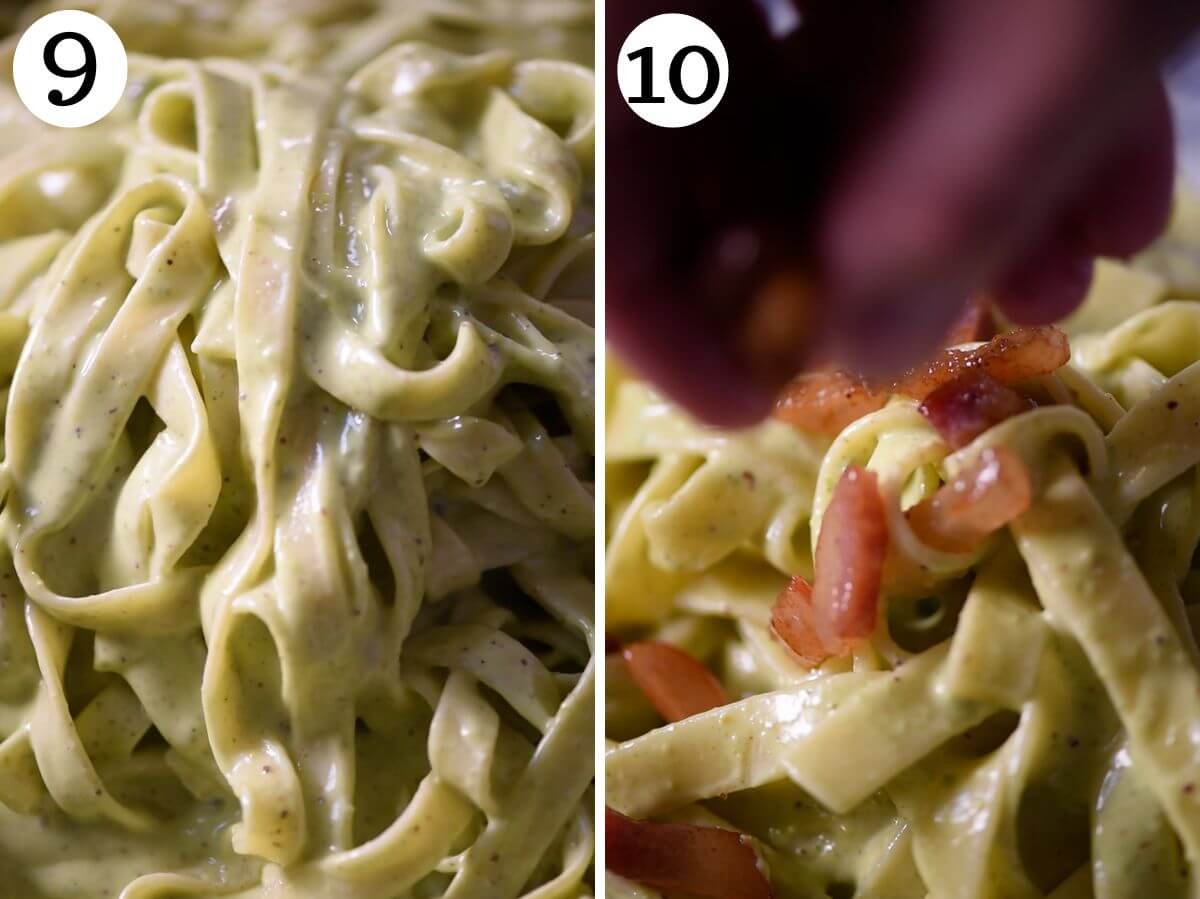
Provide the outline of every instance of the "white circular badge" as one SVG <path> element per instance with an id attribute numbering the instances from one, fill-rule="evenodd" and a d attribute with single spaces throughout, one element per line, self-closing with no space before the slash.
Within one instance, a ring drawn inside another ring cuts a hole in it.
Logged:
<path id="1" fill-rule="evenodd" d="M 654 16 L 640 23 L 626 38 L 617 61 L 617 77 L 620 91 L 630 108 L 642 119 L 661 127 L 676 128 L 692 125 L 708 116 L 720 102 L 725 92 L 729 76 L 729 64 L 725 47 L 717 34 L 701 20 L 686 14 L 668 13 Z"/>
<path id="2" fill-rule="evenodd" d="M 24 105 L 40 120 L 59 127 L 74 128 L 92 124 L 111 112 L 124 93 L 128 72 L 126 51 L 119 37 L 109 24 L 93 14 L 76 10 L 60 10 L 39 18 L 21 35 L 13 57 L 13 74 L 16 90 Z"/>

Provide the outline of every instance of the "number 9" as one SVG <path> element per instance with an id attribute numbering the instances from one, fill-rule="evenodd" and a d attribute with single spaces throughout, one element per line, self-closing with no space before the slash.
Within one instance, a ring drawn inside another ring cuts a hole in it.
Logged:
<path id="1" fill-rule="evenodd" d="M 65 107 L 79 103 L 91 92 L 96 76 L 96 54 L 92 43 L 82 34 L 71 30 L 54 35 L 46 44 L 43 53 L 43 61 L 48 71 L 57 76 L 64 78 L 70 78 L 82 75 L 83 79 L 76 93 L 70 97 L 65 99 L 62 91 L 56 88 L 49 92 L 48 99 L 54 106 Z M 75 40 L 80 46 L 84 55 L 84 62 L 79 68 L 71 69 L 65 68 L 59 64 L 56 58 L 56 50 L 65 40 Z"/>

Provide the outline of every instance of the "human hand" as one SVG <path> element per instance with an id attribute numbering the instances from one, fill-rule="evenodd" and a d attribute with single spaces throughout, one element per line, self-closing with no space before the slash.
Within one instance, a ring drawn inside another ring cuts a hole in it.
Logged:
<path id="1" fill-rule="evenodd" d="M 668 394 L 709 422 L 744 425 L 766 415 L 782 382 L 819 356 L 877 374 L 897 371 L 933 350 L 971 295 L 984 289 L 1010 319 L 1029 324 L 1057 320 L 1079 304 L 1087 288 L 1094 256 L 1128 256 L 1153 239 L 1167 220 L 1174 171 L 1170 119 L 1158 67 L 1200 21 L 1200 6 L 1185 0 L 1005 0 L 930 0 L 902 5 L 876 0 L 809 6 L 803 26 L 789 38 L 770 40 L 750 0 L 693 0 L 687 9 L 713 26 L 726 42 L 732 74 L 722 106 L 700 124 L 671 133 L 639 121 L 619 100 L 609 103 L 607 334 L 619 352 Z M 609 2 L 610 63 L 626 32 L 659 10 L 653 2 Z"/>

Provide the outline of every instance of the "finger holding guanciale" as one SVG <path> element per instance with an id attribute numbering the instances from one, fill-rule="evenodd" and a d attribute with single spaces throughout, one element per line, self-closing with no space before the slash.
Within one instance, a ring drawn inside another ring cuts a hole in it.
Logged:
<path id="1" fill-rule="evenodd" d="M 922 400 L 951 383 L 973 376 L 984 376 L 1003 385 L 1011 385 L 1048 375 L 1067 363 L 1070 357 L 1069 343 L 1065 334 L 1056 328 L 1047 326 L 1014 330 L 991 338 L 988 342 L 971 348 L 948 347 L 924 365 L 914 369 L 890 384 L 874 384 L 853 373 L 832 370 L 807 373 L 794 378 L 784 389 L 776 403 L 774 417 L 807 431 L 834 436 L 854 421 L 883 407 L 891 395 L 896 394 Z"/>
<path id="2" fill-rule="evenodd" d="M 621 653 L 631 677 L 653 707 L 667 722 L 675 722 L 728 703 L 728 696 L 717 678 L 699 661 L 685 651 L 669 644 L 657 641 L 641 641 L 626 646 Z"/>
<path id="3" fill-rule="evenodd" d="M 657 822 L 632 819 L 606 807 L 605 828 L 607 869 L 624 878 L 661 891 L 684 893 L 696 899 L 771 899 L 772 891 L 762 863 L 748 838 L 743 834 L 723 828 L 689 824 Z"/>
<path id="4" fill-rule="evenodd" d="M 906 516 L 914 533 L 923 543 L 942 551 L 960 553 L 971 552 L 997 530 L 1006 525 L 1025 511 L 1032 501 L 1033 489 L 1027 469 L 1016 453 L 1005 447 L 986 448 L 974 463 L 951 478 L 930 497 L 908 510 Z"/>

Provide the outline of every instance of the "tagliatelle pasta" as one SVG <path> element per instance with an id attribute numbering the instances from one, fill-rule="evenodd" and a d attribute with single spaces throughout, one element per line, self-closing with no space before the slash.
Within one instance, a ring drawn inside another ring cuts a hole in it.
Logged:
<path id="1" fill-rule="evenodd" d="M 116 28 L 131 56 L 124 100 L 98 125 L 72 132 L 42 126 L 23 110 L 9 82 L 0 86 L 0 355 L 4 403 L 0 583 L 0 896 L 13 899 L 233 897 L 568 899 L 592 895 L 593 491 L 592 177 L 594 144 L 591 4 L 583 1 L 439 0 L 86 4 Z"/>
<path id="2" fill-rule="evenodd" d="M 618 372 L 611 374 L 607 454 L 609 495 L 608 626 L 616 636 L 668 641 L 708 665 L 731 697 L 730 703 L 665 725 L 627 679 L 609 677 L 607 804 L 632 818 L 731 828 L 752 837 L 777 897 L 853 899 L 1122 899 L 1192 897 L 1200 890 L 1200 671 L 1195 637 L 1200 597 L 1194 553 L 1200 540 L 1200 306 L 1187 260 L 1200 259 L 1194 199 L 1184 196 L 1167 239 L 1132 265 L 1104 261 L 1086 306 L 1065 324 L 1073 348 L 1069 365 L 1019 386 L 1037 408 L 1014 404 L 958 449 L 950 447 L 913 400 L 897 395 L 829 439 L 774 420 L 746 432 L 724 433 L 696 426 L 644 386 Z M 871 636 L 810 671 L 771 631 L 771 609 L 791 575 L 812 580 L 812 559 L 836 486 L 857 465 L 874 474 L 885 506 L 889 540 L 878 621 Z M 927 541 L 937 490 L 987 470 L 988 459 L 1004 461 L 1022 493 L 987 526 L 1008 522 L 985 539 Z M 659 894 L 609 872 L 608 896 L 643 899 Z"/>

